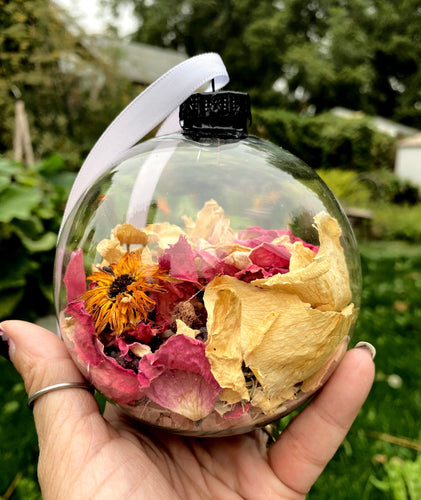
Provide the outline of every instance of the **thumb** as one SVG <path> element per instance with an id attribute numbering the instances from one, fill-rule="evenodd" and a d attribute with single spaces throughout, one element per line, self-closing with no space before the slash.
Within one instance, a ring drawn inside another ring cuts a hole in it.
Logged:
<path id="1" fill-rule="evenodd" d="M 71 358 L 63 342 L 51 332 L 41 327 L 22 321 L 4 321 L 0 326 L 3 339 L 7 339 L 10 360 L 23 379 L 27 393 L 31 395 L 43 388 L 61 383 L 70 382 L 82 383 L 86 382 Z M 89 391 L 78 388 L 65 389 L 47 393 L 34 402 L 34 417 L 40 444 L 40 449 L 45 439 L 55 439 L 54 436 L 65 434 L 67 429 L 70 433 L 76 422 L 85 416 L 99 411 L 95 398 Z"/>

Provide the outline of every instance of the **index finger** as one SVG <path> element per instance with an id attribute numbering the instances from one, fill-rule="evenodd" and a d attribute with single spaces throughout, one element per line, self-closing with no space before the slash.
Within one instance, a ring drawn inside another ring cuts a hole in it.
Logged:
<path id="1" fill-rule="evenodd" d="M 23 379 L 28 394 L 31 395 L 40 390 L 57 384 L 70 382 L 81 383 L 85 382 L 84 378 L 72 360 L 64 344 L 56 335 L 41 327 L 22 321 L 5 321 L 0 326 L 13 344 L 13 355 L 11 360 Z M 46 441 L 52 441 L 58 436 L 63 436 L 67 430 L 70 434 L 76 422 L 88 415 L 95 413 L 100 415 L 96 399 L 89 391 L 78 389 L 65 389 L 45 394 L 35 401 L 33 410 L 35 422 L 41 446 Z"/>

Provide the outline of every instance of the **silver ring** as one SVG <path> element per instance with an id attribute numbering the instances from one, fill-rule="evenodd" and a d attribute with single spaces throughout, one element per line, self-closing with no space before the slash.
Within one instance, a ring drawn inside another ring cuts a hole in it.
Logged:
<path id="1" fill-rule="evenodd" d="M 28 399 L 28 407 L 33 410 L 33 406 L 36 399 L 50 392 L 56 391 L 61 389 L 70 388 L 79 388 L 89 390 L 93 395 L 94 391 L 93 386 L 85 382 L 64 382 L 66 383 L 61 383 L 46 387 L 38 391 L 31 395 Z"/>

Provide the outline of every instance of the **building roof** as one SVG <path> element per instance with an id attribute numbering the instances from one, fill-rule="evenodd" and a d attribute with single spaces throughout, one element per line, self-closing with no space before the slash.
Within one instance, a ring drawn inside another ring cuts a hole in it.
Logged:
<path id="1" fill-rule="evenodd" d="M 107 63 L 117 65 L 117 70 L 124 76 L 134 83 L 149 85 L 167 71 L 188 58 L 186 54 L 169 49 L 115 39 L 90 37 L 84 40 L 84 46 L 91 54 Z"/>
<path id="2" fill-rule="evenodd" d="M 359 118 L 366 117 L 370 119 L 377 130 L 384 132 L 393 137 L 404 137 L 411 136 L 418 133 L 419 130 L 393 121 L 380 116 L 370 116 L 366 115 L 360 111 L 356 111 L 340 107 L 334 107 L 331 111 L 334 115 L 345 118 Z"/>
<path id="3" fill-rule="evenodd" d="M 421 147 L 421 133 L 418 133 L 399 141 L 399 147 Z"/>

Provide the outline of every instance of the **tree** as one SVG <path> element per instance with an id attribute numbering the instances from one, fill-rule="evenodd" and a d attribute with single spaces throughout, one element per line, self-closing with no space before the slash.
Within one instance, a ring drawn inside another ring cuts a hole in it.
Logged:
<path id="1" fill-rule="evenodd" d="M 249 91 L 255 104 L 279 103 L 295 110 L 312 109 L 318 112 L 340 105 L 395 119 L 421 128 L 421 7 L 418 0 L 281 0 L 210 0 L 206 2 L 195 0 L 176 2 L 169 0 L 103 0 L 104 4 L 115 7 L 123 2 L 131 3 L 141 24 L 133 39 L 143 42 L 185 51 L 189 56 L 210 50 L 220 53 L 229 70 L 235 89 Z M 275 94 L 272 87 L 276 81 L 282 91 Z"/>
<path id="2" fill-rule="evenodd" d="M 71 20 L 62 16 L 55 5 L 48 0 L 0 0 L 0 114 L 2 118 L 0 125 L 0 153 L 12 149 L 15 101 L 18 97 L 23 100 L 28 114 L 35 153 L 38 158 L 55 151 L 61 152 L 74 166 L 80 163 L 80 156 L 86 154 L 102 131 L 131 98 L 133 93 L 112 68 L 93 58 L 84 48 L 84 34 L 71 29 Z"/>

